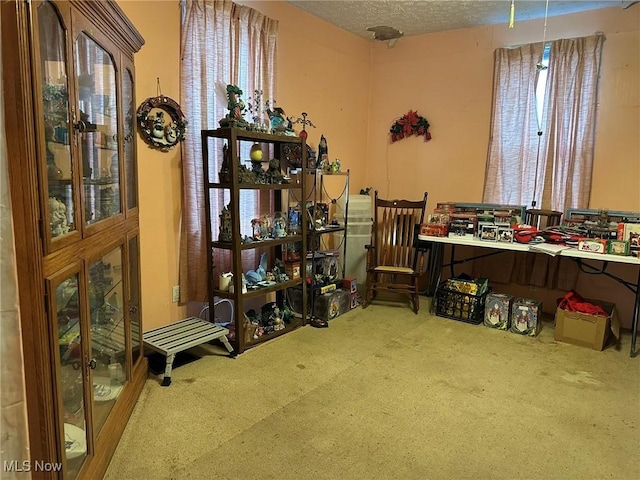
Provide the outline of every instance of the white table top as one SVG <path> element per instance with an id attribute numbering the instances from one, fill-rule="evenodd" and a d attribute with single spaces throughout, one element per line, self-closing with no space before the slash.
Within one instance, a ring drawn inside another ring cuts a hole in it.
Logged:
<path id="1" fill-rule="evenodd" d="M 496 249 L 537 253 L 544 253 L 554 256 L 561 256 L 594 260 L 605 261 L 615 263 L 625 263 L 640 266 L 640 258 L 629 256 L 613 255 L 579 251 L 574 247 L 544 243 L 538 243 L 526 244 L 515 242 L 511 243 L 507 242 L 488 241 L 482 240 L 476 237 L 467 236 L 447 237 L 438 237 L 423 235 L 418 235 L 418 239 L 423 241 L 464 246 L 479 247 Z"/>

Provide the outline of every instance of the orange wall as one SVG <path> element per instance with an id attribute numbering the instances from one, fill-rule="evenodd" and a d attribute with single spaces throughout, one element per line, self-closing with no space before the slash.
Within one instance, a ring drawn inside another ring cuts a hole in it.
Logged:
<path id="1" fill-rule="evenodd" d="M 180 146 L 166 153 L 150 148 L 139 136 L 137 141 L 139 172 L 140 233 L 141 262 L 142 314 L 144 331 L 173 322 L 185 317 L 185 308 L 172 302 L 171 287 L 178 284 L 179 237 L 181 208 L 181 183 Z M 136 68 L 136 101 L 139 106 L 146 98 L 157 96 L 157 78 L 160 79 L 161 93 L 177 101 L 180 99 L 180 9 L 178 1 L 150 1 L 119 1 L 119 5 L 145 39 L 145 44 L 135 58 Z"/>
<path id="2" fill-rule="evenodd" d="M 279 21 L 277 86 L 277 102 L 291 116 L 306 111 L 317 127 L 309 130 L 309 143 L 315 148 L 321 133 L 328 139 L 330 158 L 338 158 L 351 172 L 351 193 L 369 185 L 380 190 L 382 196 L 416 198 L 425 190 L 429 192 L 429 209 L 439 201 L 481 201 L 489 129 L 494 48 L 542 40 L 542 21 L 517 22 L 513 30 L 504 25 L 490 26 L 403 38 L 390 50 L 384 42 L 372 43 L 341 30 L 279 0 L 273 1 L 240 1 Z M 618 7 L 548 19 L 547 39 L 582 36 L 602 31 L 605 37 L 591 206 L 623 210 L 640 210 L 640 146 L 638 138 L 640 130 L 640 4 L 625 10 Z M 144 331 L 185 317 L 187 308 L 171 303 L 171 285 L 178 285 L 178 258 L 181 193 L 180 147 L 166 154 L 150 149 L 138 139 Z M 156 94 L 156 77 L 160 76 L 162 93 L 180 101 L 179 78 L 180 12 L 179 1 L 119 1 L 119 5 L 147 41 L 136 57 L 137 103 Z M 393 120 L 414 108 L 432 123 L 433 140 L 427 143 L 414 136 L 389 145 L 387 132 Z M 620 296 L 624 311 L 630 295 L 618 286 L 612 297 Z"/>
<path id="3" fill-rule="evenodd" d="M 493 74 L 493 51 L 500 47 L 542 41 L 543 20 L 516 23 L 514 29 L 499 25 L 445 32 L 400 39 L 392 50 L 382 43 L 374 44 L 371 67 L 370 134 L 367 144 L 367 159 L 375 167 L 367 170 L 367 182 L 380 190 L 381 195 L 392 197 L 401 196 L 419 198 L 424 191 L 429 191 L 429 208 L 442 201 L 481 202 L 489 135 Z M 639 113 L 640 5 L 625 10 L 618 7 L 577 14 L 548 18 L 546 39 L 567 38 L 590 35 L 597 31 L 605 32 L 594 170 L 591 206 L 620 210 L 640 210 L 640 174 Z M 430 120 L 433 139 L 427 143 L 415 136 L 390 145 L 387 136 L 388 129 L 394 119 L 406 113 L 411 108 Z"/>
<path id="4" fill-rule="evenodd" d="M 343 169 L 350 169 L 351 192 L 358 190 L 364 186 L 366 173 L 364 160 L 368 121 L 370 46 L 367 41 L 328 24 L 282 1 L 247 1 L 236 2 L 251 7 L 279 21 L 278 36 L 277 94 L 276 99 L 288 115 L 299 117 L 304 110 L 317 128 L 309 128 L 308 142 L 315 151 L 321 134 L 327 138 L 330 159 L 340 159 Z"/>

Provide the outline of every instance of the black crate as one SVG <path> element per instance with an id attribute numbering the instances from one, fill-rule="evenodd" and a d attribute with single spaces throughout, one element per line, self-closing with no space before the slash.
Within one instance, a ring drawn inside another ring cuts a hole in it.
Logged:
<path id="1" fill-rule="evenodd" d="M 439 285 L 434 296 L 435 308 L 436 315 L 439 316 L 477 325 L 483 322 L 486 296 L 488 292 L 478 295 L 449 290 L 445 288 L 445 281 Z"/>

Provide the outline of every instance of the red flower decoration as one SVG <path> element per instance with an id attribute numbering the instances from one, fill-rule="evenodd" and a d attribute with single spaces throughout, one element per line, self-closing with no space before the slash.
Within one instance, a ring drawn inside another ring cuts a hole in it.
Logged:
<path id="1" fill-rule="evenodd" d="M 426 141 L 431 140 L 431 135 L 428 130 L 430 126 L 429 122 L 423 117 L 418 115 L 416 111 L 410 110 L 409 112 L 394 122 L 390 129 L 392 143 L 411 135 L 424 136 Z"/>

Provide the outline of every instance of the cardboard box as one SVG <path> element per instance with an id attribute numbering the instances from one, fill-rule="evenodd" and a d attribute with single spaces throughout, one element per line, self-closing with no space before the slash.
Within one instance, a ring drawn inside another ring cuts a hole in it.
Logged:
<path id="1" fill-rule="evenodd" d="M 350 308 L 353 309 L 358 307 L 359 306 L 358 295 L 357 291 L 355 292 L 350 293 Z"/>
<path id="2" fill-rule="evenodd" d="M 611 342 L 616 343 L 620 336 L 620 327 L 614 304 L 597 300 L 593 300 L 589 299 L 589 301 L 602 306 L 609 315 L 609 317 L 597 316 L 576 312 L 567 311 L 558 308 L 555 317 L 555 332 L 554 336 L 555 340 L 589 348 L 596 350 L 602 350 Z"/>
<path id="3" fill-rule="evenodd" d="M 357 293 L 357 282 L 355 277 L 345 277 L 342 281 L 342 287 L 350 293 L 353 294 L 353 293 Z"/>

